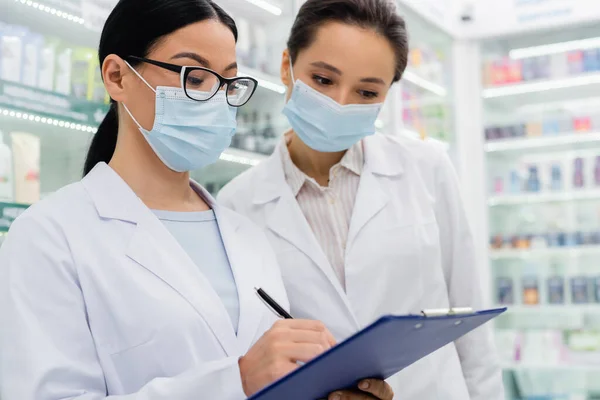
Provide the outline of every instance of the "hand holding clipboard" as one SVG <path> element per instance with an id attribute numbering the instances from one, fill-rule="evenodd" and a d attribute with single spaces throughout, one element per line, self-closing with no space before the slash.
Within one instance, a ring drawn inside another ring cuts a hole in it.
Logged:
<path id="1" fill-rule="evenodd" d="M 421 315 L 397 316 L 385 316 L 313 360 L 249 398 L 249 400 L 302 400 L 326 398 L 328 394 L 342 388 L 355 388 L 358 382 L 367 377 L 382 379 L 387 379 L 426 356 L 447 345 L 505 312 L 506 308 L 476 312 L 462 308 L 447 310 L 434 310 L 425 312 Z"/>

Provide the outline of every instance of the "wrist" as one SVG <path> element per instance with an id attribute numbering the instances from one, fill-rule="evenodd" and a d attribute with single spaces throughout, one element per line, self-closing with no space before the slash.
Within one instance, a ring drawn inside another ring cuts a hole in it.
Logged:
<path id="1" fill-rule="evenodd" d="M 238 359 L 238 366 L 239 366 L 241 382 L 243 391 L 244 391 L 245 395 L 249 397 L 251 394 L 249 391 L 246 379 L 246 362 L 245 356 L 243 356 Z"/>

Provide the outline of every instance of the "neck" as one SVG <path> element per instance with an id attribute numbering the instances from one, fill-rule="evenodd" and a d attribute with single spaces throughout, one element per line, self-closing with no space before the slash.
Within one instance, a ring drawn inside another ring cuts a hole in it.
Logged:
<path id="1" fill-rule="evenodd" d="M 109 164 L 112 169 L 127 183 L 136 194 L 150 209 L 176 211 L 202 211 L 208 209 L 207 205 L 195 192 L 190 185 L 190 177 L 188 172 L 180 173 L 171 170 L 158 158 L 137 127 L 128 126 L 122 128 L 119 132 L 117 144 L 114 154 Z"/>
<path id="2" fill-rule="evenodd" d="M 303 172 L 308 176 L 316 180 L 322 186 L 328 186 L 330 169 L 341 161 L 346 151 L 331 153 L 325 153 L 314 150 L 308 146 L 292 131 L 291 140 L 288 146 L 290 156 L 294 164 Z"/>

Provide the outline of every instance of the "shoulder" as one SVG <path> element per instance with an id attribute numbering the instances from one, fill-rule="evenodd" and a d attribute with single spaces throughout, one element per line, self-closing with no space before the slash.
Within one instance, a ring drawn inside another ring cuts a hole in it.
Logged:
<path id="1" fill-rule="evenodd" d="M 237 210 L 242 206 L 249 202 L 258 189 L 260 190 L 259 186 L 270 178 L 269 170 L 277 168 L 277 160 L 275 160 L 275 155 L 271 155 L 268 159 L 238 175 L 220 190 L 217 197 L 218 202 L 226 206 Z"/>
<path id="2" fill-rule="evenodd" d="M 31 206 L 17 218 L 11 226 L 9 236 L 26 234 L 30 236 L 47 234 L 51 235 L 55 234 L 59 231 L 64 231 L 65 226 L 71 223 L 75 223 L 86 224 L 86 215 L 93 215 L 93 204 L 81 182 L 77 182 L 63 188 L 44 199 Z"/>

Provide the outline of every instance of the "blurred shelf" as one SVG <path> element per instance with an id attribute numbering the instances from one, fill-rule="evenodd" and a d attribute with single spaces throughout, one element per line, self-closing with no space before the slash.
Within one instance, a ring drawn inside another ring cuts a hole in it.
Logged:
<path id="1" fill-rule="evenodd" d="M 415 72 L 407 69 L 402 76 L 402 80 L 409 82 L 437 96 L 442 97 L 447 96 L 447 91 L 444 87 L 437 83 L 431 81 L 427 79 L 420 76 Z"/>
<path id="2" fill-rule="evenodd" d="M 431 137 L 425 137 L 425 139 L 423 139 L 421 135 L 415 131 L 411 129 L 404 129 L 401 134 L 412 139 L 419 140 L 423 140 L 427 142 L 433 143 L 436 145 L 441 147 L 447 151 L 449 150 L 451 145 L 449 142 Z"/>
<path id="3" fill-rule="evenodd" d="M 537 101 L 547 101 L 554 98 L 581 98 L 596 95 L 600 89 L 600 73 L 596 72 L 592 72 L 576 76 L 562 78 L 552 79 L 491 87 L 484 89 L 482 93 L 482 97 L 487 100 L 497 99 L 501 101 L 502 97 L 509 100 L 512 107 Z"/>
<path id="4" fill-rule="evenodd" d="M 513 195 L 506 195 L 494 196 L 489 199 L 488 203 L 490 207 L 503 206 L 509 206 L 544 203 L 566 202 L 592 200 L 600 200 L 600 190 L 583 190 L 581 191 L 576 191 L 557 193 L 533 193 Z"/>
<path id="5" fill-rule="evenodd" d="M 541 148 L 549 148 L 569 145 L 591 143 L 600 143 L 600 132 L 579 132 L 575 133 L 565 134 L 554 136 L 544 136 L 532 138 L 508 139 L 490 141 L 485 144 L 485 151 L 489 153 L 497 152 L 514 151 Z"/>
<path id="6" fill-rule="evenodd" d="M 557 247 L 533 249 L 510 249 L 490 250 L 490 258 L 493 260 L 504 260 L 528 258 L 536 258 L 560 256 L 566 256 L 577 257 L 587 255 L 600 255 L 600 245 L 587 245 L 589 246 L 569 247 Z"/>
<path id="7" fill-rule="evenodd" d="M 11 24 L 26 26 L 40 33 L 51 36 L 55 36 L 69 41 L 69 43 L 82 46 L 97 48 L 99 42 L 101 27 L 94 27 L 92 22 L 88 21 L 83 18 L 81 5 L 73 6 L 77 3 L 62 2 L 60 6 L 55 6 L 52 1 L 10 0 L 0 0 L 0 9 L 2 9 L 2 15 L 7 15 L 11 17 L 4 18 L 2 22 L 7 22 Z"/>
<path id="8" fill-rule="evenodd" d="M 259 83 L 259 87 L 266 89 L 281 95 L 286 92 L 286 88 L 281 82 L 280 78 L 277 76 L 271 75 L 255 69 L 243 66 L 240 65 L 238 75 L 241 76 L 249 76 L 255 78 Z"/>
<path id="9" fill-rule="evenodd" d="M 522 363 L 518 363 L 509 363 L 502 366 L 503 370 L 516 372 L 531 371 L 543 371 L 556 372 L 558 373 L 566 371 L 573 371 L 585 373 L 586 372 L 600 372 L 600 365 L 571 364 L 566 364 Z"/>
<path id="10" fill-rule="evenodd" d="M 253 166 L 258 165 L 262 161 L 268 158 L 268 157 L 262 154 L 247 151 L 234 148 L 229 148 L 220 156 L 220 160 L 235 163 L 249 166 Z"/>
<path id="11" fill-rule="evenodd" d="M 510 306 L 512 305 L 502 305 L 498 307 L 509 307 L 506 313 L 507 315 L 524 314 L 549 314 L 550 317 L 554 314 L 600 314 L 600 304 L 589 303 L 585 304 L 572 304 L 564 305 L 560 304 L 522 305 Z"/>
<path id="12" fill-rule="evenodd" d="M 265 22 L 281 17 L 285 10 L 280 1 L 270 0 L 219 0 L 219 5 L 223 7 L 228 12 L 237 18 L 247 18 L 251 20 Z"/>

